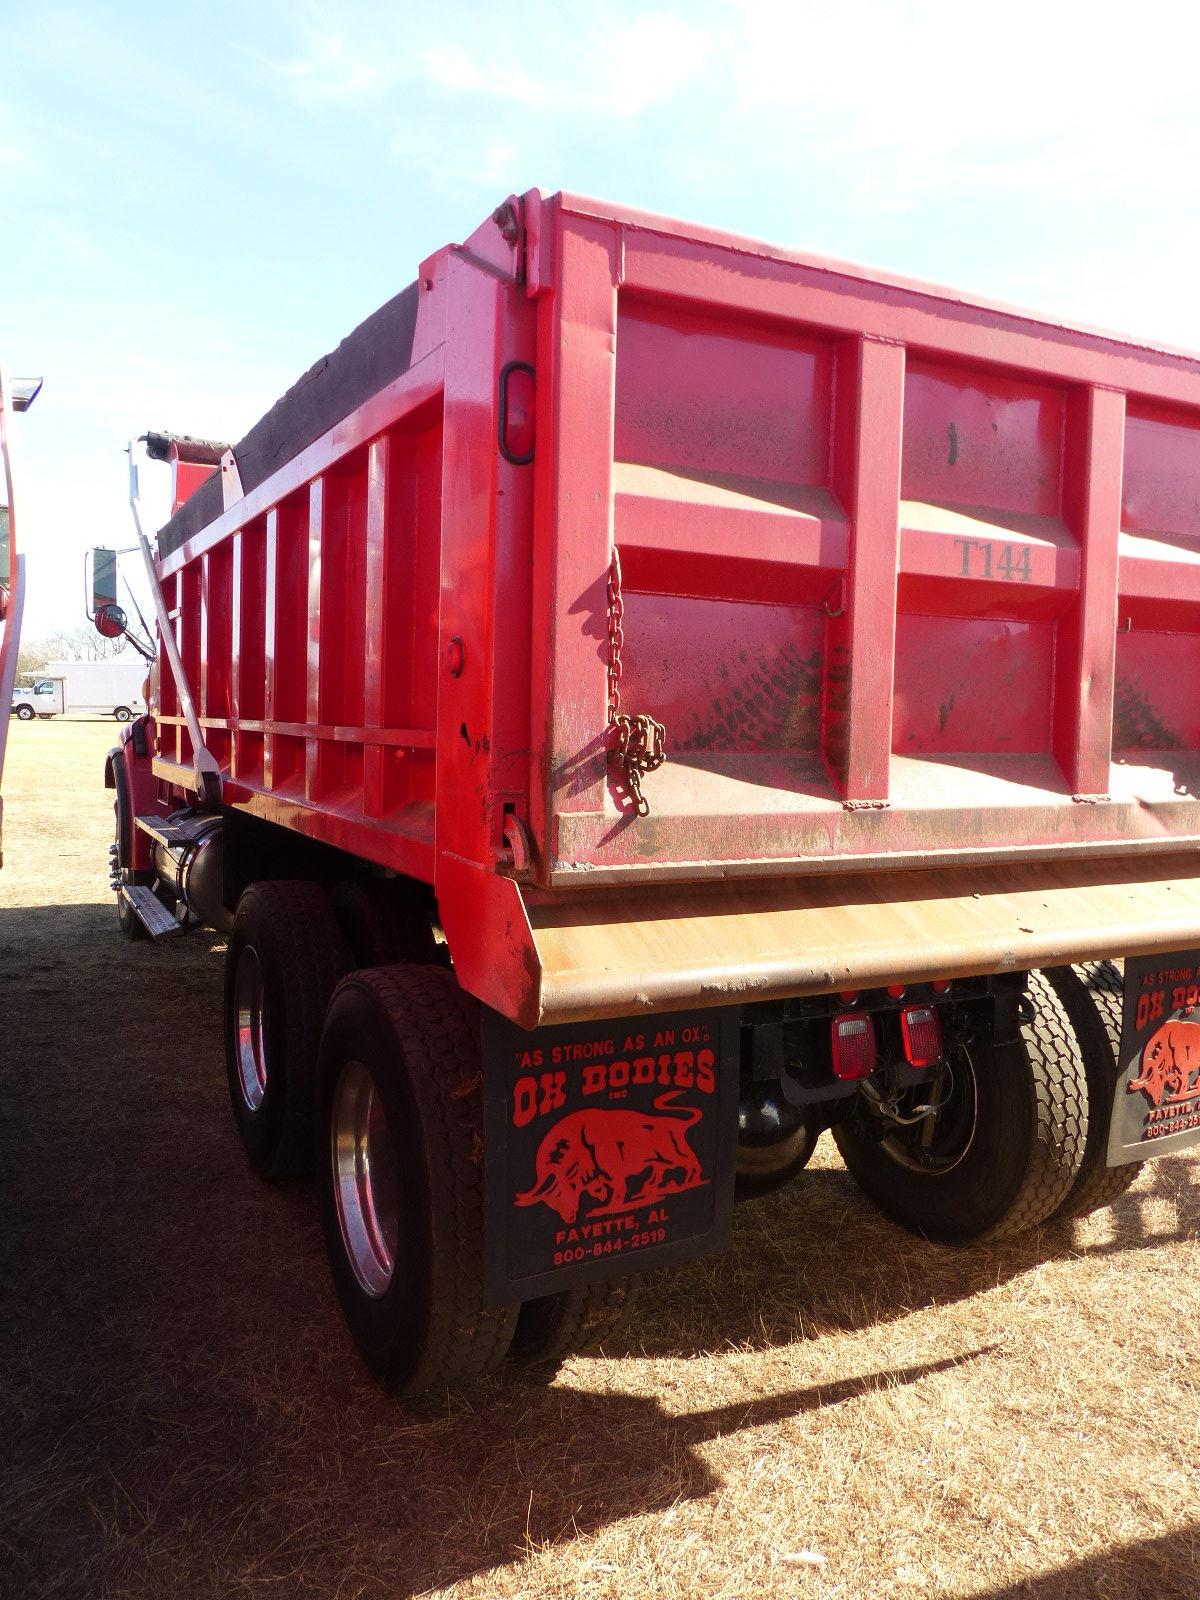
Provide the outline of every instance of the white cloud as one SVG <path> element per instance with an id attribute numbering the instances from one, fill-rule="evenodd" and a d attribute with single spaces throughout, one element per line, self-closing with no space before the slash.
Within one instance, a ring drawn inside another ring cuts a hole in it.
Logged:
<path id="1" fill-rule="evenodd" d="M 532 79 L 519 67 L 482 64 L 459 44 L 435 44 L 422 54 L 420 75 L 437 88 L 464 95 L 481 94 L 518 102 L 531 107 L 543 107 L 561 103 L 559 90 L 553 85 Z"/>
<path id="2" fill-rule="evenodd" d="M 1200 161 L 1200 125 L 1194 113 L 1193 64 L 1200 41 L 1200 12 L 1146 0 L 1133 22 L 1126 8 L 1098 2 L 1086 12 L 1033 0 L 1011 0 L 1002 13 L 967 7 L 948 12 L 940 0 L 865 0 L 843 8 L 794 0 L 696 0 L 686 8 L 643 10 L 626 0 L 586 7 L 530 1 L 515 15 L 507 8 L 458 4 L 429 16 L 381 17 L 375 8 L 340 13 L 337 27 L 311 11 L 301 26 L 300 48 L 277 69 L 288 91 L 303 104 L 350 106 L 386 123 L 402 158 L 436 143 L 442 152 L 440 178 L 430 155 L 416 161 L 443 189 L 491 172 L 538 165 L 549 132 L 561 145 L 654 136 L 649 151 L 686 137 L 697 187 L 713 169 L 746 172 L 751 179 L 808 167 L 839 176 L 850 208 L 893 213 L 988 193 L 1054 197 L 1065 205 L 1135 184 L 1143 191 L 1195 190 Z M 494 154 L 478 161 L 473 152 L 490 139 Z"/>
<path id="3" fill-rule="evenodd" d="M 303 103 L 325 102 L 336 103 L 366 99 L 385 91 L 403 75 L 396 63 L 383 58 L 381 54 L 353 47 L 342 32 L 302 22 L 303 47 L 299 53 L 277 64 L 276 70 L 297 100 Z"/>
<path id="4" fill-rule="evenodd" d="M 721 56 L 729 60 L 738 130 L 756 130 L 755 157 L 772 166 L 805 159 L 839 169 L 859 206 L 892 210 L 990 192 L 1052 195 L 1067 205 L 1135 183 L 1145 191 L 1195 190 L 1200 134 L 1194 112 L 1194 60 L 1200 41 L 1200 18 L 1193 9 L 1149 3 L 1132 22 L 1128 8 L 1101 4 L 1080 8 L 1013 0 L 1000 12 L 968 7 L 948 12 L 941 3 L 869 4 L 838 8 L 743 0 L 737 9 L 738 26 L 722 43 Z"/>
<path id="5" fill-rule="evenodd" d="M 374 16 L 370 27 L 338 29 L 310 18 L 301 23 L 302 47 L 275 69 L 289 90 L 303 103 L 369 103 L 416 84 L 445 95 L 513 102 L 532 110 L 555 110 L 567 116 L 636 116 L 674 97 L 703 69 L 714 43 L 710 32 L 670 10 L 640 14 L 636 8 L 607 6 L 586 11 L 534 8 L 538 20 L 518 31 L 506 11 L 490 10 L 471 19 L 468 41 L 453 38 L 441 17 L 424 24 L 409 17 L 389 25 Z"/>
<path id="6" fill-rule="evenodd" d="M 527 177 L 517 145 L 501 135 L 484 135 L 478 143 L 464 148 L 447 147 L 444 141 L 426 129 L 410 126 L 392 139 L 391 150 L 406 169 L 418 173 L 435 192 L 446 194 L 480 191 L 492 200 L 525 184 Z"/>
<path id="7" fill-rule="evenodd" d="M 627 27 L 616 29 L 608 43 L 609 48 L 595 51 L 604 82 L 594 97 L 597 106 L 610 105 L 617 113 L 634 116 L 674 98 L 706 67 L 716 42 L 713 34 L 672 13 L 655 13 L 641 17 Z"/>
<path id="8" fill-rule="evenodd" d="M 0 101 L 0 178 L 23 177 L 38 172 L 40 166 L 33 142 L 21 128 L 18 117 Z"/>

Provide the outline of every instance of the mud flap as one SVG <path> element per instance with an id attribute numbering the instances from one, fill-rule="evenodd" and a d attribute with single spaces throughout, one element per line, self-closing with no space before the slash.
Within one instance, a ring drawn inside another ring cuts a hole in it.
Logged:
<path id="1" fill-rule="evenodd" d="M 1125 959 L 1125 994 L 1116 1096 L 1110 1128 L 1108 1166 L 1115 1166 L 1200 1144 L 1200 950 L 1193 949 L 1170 955 L 1132 957 Z"/>
<path id="2" fill-rule="evenodd" d="M 739 1014 L 736 1008 L 701 1010 L 524 1030 L 486 1008 L 483 1023 L 486 1296 L 491 1304 L 529 1299 L 580 1283 L 684 1261 L 728 1246 L 732 1209 L 739 1072 Z"/>

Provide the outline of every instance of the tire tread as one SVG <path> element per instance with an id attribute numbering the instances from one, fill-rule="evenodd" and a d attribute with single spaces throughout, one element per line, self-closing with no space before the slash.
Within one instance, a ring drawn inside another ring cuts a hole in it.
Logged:
<path id="1" fill-rule="evenodd" d="M 270 984 L 273 970 L 286 975 L 286 991 L 266 1001 L 270 1021 L 277 1025 L 267 1041 L 283 1064 L 283 1115 L 272 1147 L 256 1148 L 243 1139 L 254 1166 L 271 1178 L 305 1176 L 312 1171 L 312 1122 L 317 1050 L 328 1001 L 351 963 L 327 895 L 318 884 L 305 880 L 266 880 L 252 883 L 242 894 L 230 939 L 225 978 L 226 1051 L 231 1095 L 239 1128 L 237 1073 L 234 1038 L 233 991 L 237 949 L 248 922 L 256 925 L 257 935 L 266 948 L 260 952 L 264 984 Z"/>
<path id="2" fill-rule="evenodd" d="M 517 1319 L 516 1306 L 487 1307 L 482 1304 L 483 1250 L 482 1078 L 478 1002 L 465 993 L 448 970 L 432 966 L 398 965 L 354 973 L 338 991 L 342 995 L 351 984 L 367 992 L 386 1018 L 408 1072 L 408 1084 L 416 1105 L 429 1201 L 432 1267 L 428 1315 L 420 1350 L 377 1357 L 373 1363 L 401 1397 L 472 1382 L 498 1370 L 509 1352 Z"/>
<path id="3" fill-rule="evenodd" d="M 1076 1034 L 1089 1080 L 1089 1136 L 1084 1158 L 1073 1187 L 1055 1213 L 1055 1220 L 1075 1220 L 1114 1203 L 1133 1183 L 1146 1163 L 1134 1162 L 1112 1167 L 1107 1166 L 1107 1146 L 1117 1079 L 1124 1004 L 1124 976 L 1112 961 L 1104 960 L 1047 970 L 1046 977 L 1053 986 Z"/>
<path id="4" fill-rule="evenodd" d="M 618 1334 L 628 1322 L 637 1300 L 638 1280 L 627 1276 L 577 1286 L 527 1302 L 521 1307 L 510 1353 L 515 1362 L 555 1368 L 570 1356 L 590 1350 Z"/>
<path id="5" fill-rule="evenodd" d="M 1009 1237 L 1044 1222 L 1060 1208 L 1072 1190 L 1085 1155 L 1088 1126 L 1088 1092 L 1083 1058 L 1067 1015 L 1055 991 L 1044 975 L 1033 971 L 1028 983 L 1035 1014 L 1020 1029 L 1029 1060 L 1036 1105 L 1036 1136 L 1033 1156 L 1015 1201 L 1004 1217 L 980 1237 L 982 1241 Z"/>

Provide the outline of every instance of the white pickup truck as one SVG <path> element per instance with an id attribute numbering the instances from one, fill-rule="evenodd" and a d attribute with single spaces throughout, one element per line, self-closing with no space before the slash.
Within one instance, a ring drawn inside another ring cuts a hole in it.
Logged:
<path id="1" fill-rule="evenodd" d="M 39 673 L 26 675 L 29 681 L 13 692 L 11 712 L 22 720 L 32 720 L 35 716 L 46 718 L 59 714 L 112 716 L 119 722 L 126 722 L 146 709 L 142 691 L 148 668 L 142 657 L 132 653 L 127 658 L 88 662 L 52 661 Z"/>

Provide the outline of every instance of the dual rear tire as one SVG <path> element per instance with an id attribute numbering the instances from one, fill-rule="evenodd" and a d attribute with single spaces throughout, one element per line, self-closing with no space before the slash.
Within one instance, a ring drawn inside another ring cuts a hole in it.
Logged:
<path id="1" fill-rule="evenodd" d="M 920 1236 L 952 1244 L 976 1243 L 1011 1236 L 1044 1222 L 1059 1212 L 1072 1194 L 1088 1148 L 1088 1083 L 1080 1046 L 1056 990 L 1042 973 L 1030 974 L 1029 1003 L 1021 1015 L 1017 1037 L 1007 1043 L 995 1044 L 985 1030 L 949 1048 L 938 1111 L 909 1123 L 889 1122 L 869 1111 L 835 1126 L 834 1137 L 849 1173 L 886 1215 Z"/>
<path id="2" fill-rule="evenodd" d="M 888 1129 L 876 1116 L 861 1116 L 835 1127 L 834 1137 L 850 1174 L 888 1216 L 918 1234 L 956 1245 L 1009 1237 L 1031 1227 L 1080 1218 L 1115 1202 L 1135 1179 L 1144 1163 L 1107 1166 L 1109 1130 L 1117 1085 L 1124 988 L 1121 972 L 1109 961 L 1032 972 L 1018 1039 L 999 1046 L 981 1037 L 961 1043 L 949 1057 L 950 1094 L 936 1118 Z"/>
<path id="3" fill-rule="evenodd" d="M 499 1366 L 510 1348 L 517 1321 L 517 1308 L 483 1306 L 483 1182 L 478 1011 L 447 970 L 398 966 L 355 973 L 338 989 L 320 1042 L 316 1119 L 318 1199 L 333 1279 L 347 1322 L 370 1369 L 404 1395 L 479 1379 Z"/>
<path id="4" fill-rule="evenodd" d="M 241 897 L 227 947 L 224 995 L 225 1054 L 231 1106 L 237 1130 L 252 1166 L 264 1176 L 275 1178 L 304 1176 L 313 1170 L 313 1109 L 318 1047 L 324 1015 L 338 983 L 352 962 L 326 894 L 318 885 L 303 880 L 253 883 Z"/>
<path id="5" fill-rule="evenodd" d="M 1118 1057 L 1121 1039 L 1124 999 L 1124 979 L 1119 969 L 1109 960 L 1047 970 L 1045 976 L 1052 985 L 1076 1035 L 1084 1063 L 1089 1105 L 1087 1145 L 1072 1189 L 1054 1216 L 1059 1220 L 1077 1219 L 1110 1205 L 1122 1196 L 1139 1174 L 1146 1163 L 1136 1161 L 1109 1168 L 1107 1162 L 1109 1135 L 1119 1076 Z"/>
<path id="6" fill-rule="evenodd" d="M 480 1009 L 445 966 L 411 961 L 351 971 L 356 954 L 394 954 L 405 931 L 388 893 L 326 892 L 312 883 L 259 883 L 244 892 L 231 935 L 226 963 L 225 1012 L 227 1070 L 235 1123 L 253 1167 L 270 1178 L 313 1171 L 331 1273 L 347 1323 L 370 1370 L 402 1397 L 473 1381 L 497 1370 L 507 1358 L 548 1374 L 564 1357 L 616 1332 L 633 1303 L 628 1279 L 571 1290 L 522 1305 L 483 1305 L 482 1066 L 479 1037 Z M 437 955 L 410 927 L 407 949 Z"/>
<path id="7" fill-rule="evenodd" d="M 229 944 L 225 991 L 226 1046 L 231 1102 L 242 1142 L 255 1169 L 274 1178 L 313 1170 L 332 1277 L 348 1324 L 368 1366 L 401 1397 L 476 1380 L 511 1360 L 550 1372 L 565 1356 L 616 1333 L 633 1305 L 633 1285 L 627 1278 L 576 1288 L 520 1305 L 484 1305 L 484 1217 L 480 1011 L 447 967 L 413 959 L 351 972 L 356 956 L 437 953 L 404 924 L 387 892 L 327 894 L 307 881 L 253 884 L 242 897 Z M 1003 1238 L 1056 1217 L 1079 1215 L 1117 1197 L 1136 1171 L 1103 1165 L 1120 1021 L 1111 972 L 1032 973 L 1016 1038 L 998 1045 L 985 1029 L 953 1046 L 936 1116 L 888 1123 L 869 1113 L 835 1126 L 834 1136 L 851 1175 L 888 1216 L 924 1237 L 959 1244 Z M 1089 1103 L 1105 1109 L 1089 1122 Z"/>

